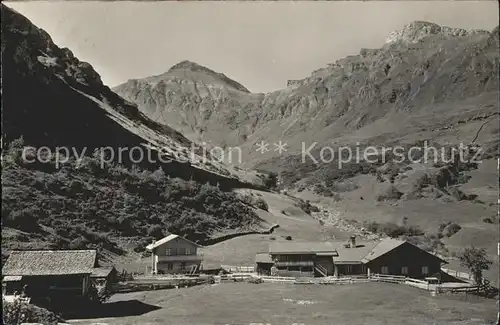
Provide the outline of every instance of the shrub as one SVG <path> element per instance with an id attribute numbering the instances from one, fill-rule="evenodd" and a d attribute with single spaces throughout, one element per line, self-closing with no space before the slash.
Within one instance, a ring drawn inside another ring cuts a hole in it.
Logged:
<path id="1" fill-rule="evenodd" d="M 490 217 L 485 217 L 481 220 L 483 220 L 483 222 L 493 224 L 499 223 L 500 219 L 500 217 L 498 215 L 494 215 Z"/>
<path id="2" fill-rule="evenodd" d="M 379 223 L 375 222 L 368 222 L 364 224 L 366 225 L 365 226 L 366 230 L 372 233 L 377 233 L 379 229 Z"/>
<path id="3" fill-rule="evenodd" d="M 413 244 L 426 251 L 432 251 L 443 250 L 443 246 L 444 246 L 439 237 L 439 236 L 431 234 L 425 234 L 427 235 L 411 236 L 404 236 L 404 238 Z"/>
<path id="4" fill-rule="evenodd" d="M 328 188 L 322 184 L 320 183 L 319 183 L 314 186 L 314 193 L 319 195 L 327 197 L 331 197 L 334 196 L 334 193 Z"/>
<path id="5" fill-rule="evenodd" d="M 261 197 L 255 197 L 254 195 L 250 194 L 241 194 L 243 195 L 238 195 L 238 197 L 242 202 L 246 204 L 263 210 L 268 211 L 268 205 L 265 200 Z"/>
<path id="6" fill-rule="evenodd" d="M 310 201 L 308 200 L 305 201 L 301 199 L 299 199 L 295 205 L 301 209 L 306 213 L 309 214 L 313 212 L 319 212 L 319 208 L 315 206 L 311 205 Z"/>
<path id="7" fill-rule="evenodd" d="M 247 280 L 248 283 L 257 284 L 263 283 L 263 280 L 260 278 L 256 277 L 252 277 Z"/>
<path id="8" fill-rule="evenodd" d="M 14 228 L 19 229 L 23 231 L 30 232 L 39 232 L 40 228 L 38 221 L 34 214 L 37 213 L 35 209 L 25 209 L 18 211 L 11 211 L 5 217 L 2 213 L 3 225 L 5 226 Z"/>
<path id="9" fill-rule="evenodd" d="M 353 182 L 336 182 L 329 188 L 333 191 L 336 192 L 348 192 L 353 191 L 359 188 L 359 185 Z"/>
<path id="10" fill-rule="evenodd" d="M 78 238 L 76 238 L 69 243 L 69 249 L 85 249 L 89 248 L 89 246 L 90 242 L 84 237 L 82 236 Z"/>
<path id="11" fill-rule="evenodd" d="M 423 174 L 423 175 L 416 179 L 413 185 L 414 190 L 420 190 L 429 185 L 430 183 L 430 179 L 428 175 L 429 174 Z"/>
<path id="12" fill-rule="evenodd" d="M 391 185 L 384 190 L 383 190 L 376 196 L 376 200 L 379 201 L 399 200 L 403 194 L 403 193 L 398 190 L 394 185 Z"/>
<path id="13" fill-rule="evenodd" d="M 485 249 L 479 249 L 474 247 L 470 247 L 464 249 L 458 256 L 462 266 L 467 268 L 474 278 L 476 284 L 482 284 L 482 270 L 488 270 L 493 263 L 488 257 L 487 253 Z"/>
<path id="14" fill-rule="evenodd" d="M 376 180 L 381 183 L 385 182 L 385 180 L 382 175 L 381 172 L 377 171 L 376 174 Z"/>
<path id="15" fill-rule="evenodd" d="M 40 323 L 46 325 L 56 325 L 63 320 L 55 314 L 43 308 L 38 307 L 33 305 L 22 302 L 18 299 L 13 302 L 9 302 L 3 301 L 3 323 L 7 325 L 16 325 L 26 323 Z"/>
<path id="16" fill-rule="evenodd" d="M 141 236 L 162 237 L 161 230 L 173 229 L 193 240 L 201 242 L 210 238 L 217 231 L 228 229 L 237 230 L 251 226 L 258 221 L 257 215 L 247 206 L 240 201 L 233 192 L 222 190 L 216 186 L 167 177 L 161 169 L 152 172 L 135 167 L 131 168 L 119 165 L 111 165 L 101 169 L 95 157 L 86 157 L 79 168 L 75 163 L 64 167 L 64 171 L 50 172 L 31 165 L 29 169 L 22 166 L 2 170 L 2 226 L 29 232 L 28 240 L 34 238 L 33 233 L 45 231 L 55 234 L 34 242 L 32 249 L 39 243 L 51 245 L 62 243 L 73 249 L 95 247 L 123 253 L 116 244 L 120 239 Z M 263 209 L 267 206 L 260 198 L 255 203 Z"/>
<path id="17" fill-rule="evenodd" d="M 462 227 L 455 223 L 451 223 L 444 228 L 442 232 L 443 236 L 450 237 L 456 233 L 461 229 L 461 228 Z"/>
<path id="18" fill-rule="evenodd" d="M 260 209 L 267 211 L 268 211 L 269 208 L 267 203 L 263 198 L 259 197 L 256 199 L 255 206 L 258 207 Z"/>
<path id="19" fill-rule="evenodd" d="M 91 301 L 99 303 L 103 303 L 107 301 L 112 295 L 111 283 L 107 281 L 102 282 L 98 280 L 92 280 L 91 283 L 89 290 L 89 297 Z"/>
<path id="20" fill-rule="evenodd" d="M 263 177 L 263 183 L 266 188 L 271 189 L 276 189 L 278 184 L 278 174 L 274 172 L 271 172 L 269 173 Z"/>
<path id="21" fill-rule="evenodd" d="M 449 194 L 454 198 L 459 201 L 466 199 L 467 197 L 465 194 L 456 187 L 450 187 L 448 190 Z"/>
<path id="22" fill-rule="evenodd" d="M 384 234 L 390 237 L 395 238 L 403 236 L 411 237 L 416 236 L 420 236 L 424 234 L 422 230 L 417 226 L 407 226 L 405 225 L 401 226 L 391 222 L 384 223 L 370 222 L 364 225 L 367 231 L 374 233 Z"/>
<path id="23" fill-rule="evenodd" d="M 158 240 L 164 237 L 164 231 L 163 233 L 164 228 L 163 226 L 156 224 L 157 225 L 153 225 L 148 228 L 147 233 L 148 236 L 153 237 Z"/>

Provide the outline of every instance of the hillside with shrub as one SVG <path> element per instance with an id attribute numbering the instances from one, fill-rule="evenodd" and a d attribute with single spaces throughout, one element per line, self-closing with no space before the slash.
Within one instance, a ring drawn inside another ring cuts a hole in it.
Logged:
<path id="1" fill-rule="evenodd" d="M 8 254 L 9 249 L 30 248 L 83 248 L 98 247 L 103 254 L 113 253 L 120 254 L 133 249 L 140 251 L 154 238 L 158 239 L 168 232 L 174 232 L 201 243 L 221 233 L 244 231 L 259 226 L 259 219 L 248 204 L 244 203 L 229 190 L 235 187 L 254 187 L 239 180 L 238 171 L 230 170 L 172 128 L 154 122 L 141 113 L 135 105 L 124 100 L 103 84 L 98 73 L 88 63 L 79 61 L 69 49 L 56 46 L 46 32 L 36 27 L 26 18 L 2 4 L 2 146 L 2 254 Z M 99 148 L 115 149 L 136 147 L 150 153 L 153 160 L 143 159 L 136 162 L 129 155 L 117 156 L 104 163 Z M 58 148 L 68 148 L 70 156 L 53 156 Z M 23 155 L 24 151 L 33 162 L 28 162 Z M 68 161 L 61 164 L 55 158 Z M 72 156 L 75 151 L 83 157 Z M 45 152 L 37 150 L 45 146 Z"/>
<path id="2" fill-rule="evenodd" d="M 253 202 L 244 202 L 231 191 L 224 191 L 217 186 L 170 177 L 160 168 L 155 171 L 149 171 L 136 166 L 129 168 L 122 165 L 108 164 L 101 168 L 98 157 L 86 157 L 81 161 L 70 160 L 57 169 L 54 162 L 40 164 L 26 163 L 21 157 L 22 141 L 17 140 L 4 152 L 2 204 L 2 245 L 4 249 L 22 248 L 26 249 L 43 248 L 74 249 L 97 248 L 102 253 L 124 254 L 128 248 L 140 253 L 150 241 L 160 239 L 170 232 L 184 236 L 202 244 L 208 239 L 232 231 L 246 231 L 259 228 L 259 219 L 253 210 L 253 205 L 266 207 Z M 126 242 L 134 242 L 131 247 Z"/>

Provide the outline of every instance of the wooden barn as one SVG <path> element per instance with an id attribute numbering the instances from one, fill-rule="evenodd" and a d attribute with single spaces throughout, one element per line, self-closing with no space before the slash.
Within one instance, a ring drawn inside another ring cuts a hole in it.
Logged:
<path id="1" fill-rule="evenodd" d="M 382 274 L 403 275 L 413 278 L 422 278 L 441 273 L 441 265 L 448 262 L 408 242 L 394 239 L 388 239 L 382 241 L 378 244 L 367 254 L 363 257 L 362 262 L 370 272 Z"/>
<path id="2" fill-rule="evenodd" d="M 65 299 L 73 297 L 86 297 L 89 291 L 91 276 L 97 266 L 97 254 L 96 250 L 32 250 L 30 251 L 12 251 L 9 256 L 2 270 L 2 287 L 3 295 L 6 296 L 23 293 L 25 295 L 34 299 L 52 297 L 54 298 L 61 297 Z"/>
<path id="3" fill-rule="evenodd" d="M 406 241 L 389 238 L 370 242 L 357 242 L 354 236 L 347 242 L 334 241 L 330 242 L 291 242 L 287 241 L 270 243 L 269 252 L 256 254 L 256 267 L 258 273 L 269 275 L 273 272 L 280 276 L 304 277 L 323 276 L 369 275 L 374 273 L 396 275 L 403 275 L 415 278 L 424 278 L 441 272 L 441 265 L 448 262 Z"/>

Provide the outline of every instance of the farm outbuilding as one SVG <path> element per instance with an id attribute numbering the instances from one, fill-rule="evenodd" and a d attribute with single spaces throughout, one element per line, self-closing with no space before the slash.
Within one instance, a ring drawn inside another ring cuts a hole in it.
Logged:
<path id="1" fill-rule="evenodd" d="M 274 263 L 269 254 L 270 253 L 258 253 L 256 256 L 256 270 L 257 274 L 261 275 L 265 275 L 267 276 L 271 275 L 271 269 Z"/>
<path id="2" fill-rule="evenodd" d="M 368 275 L 374 273 L 409 276 L 415 278 L 424 278 L 441 272 L 441 265 L 448 262 L 406 241 L 388 238 L 379 241 L 363 242 L 356 242 L 356 237 L 351 237 L 348 242 L 335 241 L 327 242 L 276 242 L 269 244 L 269 253 L 259 253 L 256 257 L 257 270 L 266 274 L 272 269 L 276 269 L 276 275 L 298 277 L 329 276 Z"/>
<path id="3" fill-rule="evenodd" d="M 2 288 L 3 294 L 7 296 L 16 293 L 20 294 L 23 293 L 27 296 L 33 298 L 62 297 L 84 297 L 89 293 L 91 275 L 97 265 L 97 252 L 94 250 L 33 250 L 31 251 L 12 251 L 9 256 L 2 270 Z"/>

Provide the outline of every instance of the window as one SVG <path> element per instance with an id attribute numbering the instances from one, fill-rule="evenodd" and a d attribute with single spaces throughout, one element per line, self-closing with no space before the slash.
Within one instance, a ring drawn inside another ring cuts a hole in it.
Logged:
<path id="1" fill-rule="evenodd" d="M 167 263 L 167 270 L 172 270 L 173 268 L 173 264 L 171 263 Z"/>
<path id="2" fill-rule="evenodd" d="M 166 252 L 165 255 L 167 256 L 171 256 L 172 254 L 172 249 L 170 248 L 166 248 Z"/>
<path id="3" fill-rule="evenodd" d="M 301 267 L 301 271 L 304 272 L 312 272 L 313 270 L 312 266 L 303 266 L 305 267 Z"/>
<path id="4" fill-rule="evenodd" d="M 187 247 L 185 250 L 185 255 L 191 255 L 191 251 L 190 247 Z"/>
<path id="5" fill-rule="evenodd" d="M 401 269 L 401 274 L 406 275 L 408 274 L 408 268 L 407 266 L 403 266 Z"/>
<path id="6" fill-rule="evenodd" d="M 388 266 L 382 266 L 381 269 L 381 273 L 384 274 L 389 274 Z"/>
<path id="7" fill-rule="evenodd" d="M 422 275 L 428 275 L 429 273 L 429 271 L 428 266 L 423 266 L 422 265 L 421 270 Z"/>
<path id="8" fill-rule="evenodd" d="M 346 265 L 346 273 L 348 273 L 348 274 L 352 273 L 352 265 Z"/>

